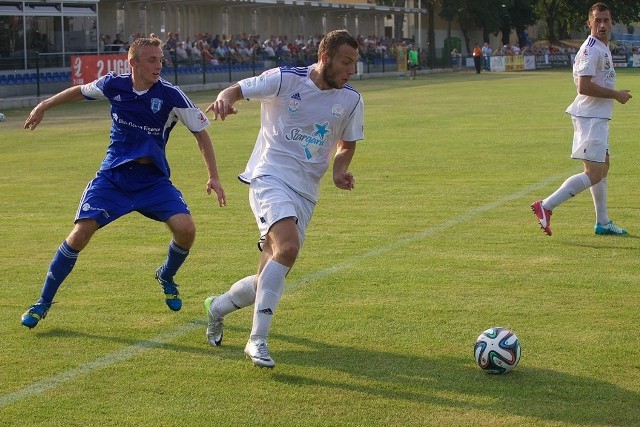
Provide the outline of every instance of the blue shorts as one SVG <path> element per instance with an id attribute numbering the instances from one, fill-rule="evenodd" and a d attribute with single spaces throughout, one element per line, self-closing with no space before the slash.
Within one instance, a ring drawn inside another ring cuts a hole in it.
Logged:
<path id="1" fill-rule="evenodd" d="M 190 214 L 190 211 L 180 192 L 162 172 L 152 164 L 142 164 L 135 162 L 130 162 L 109 170 L 100 170 L 94 179 L 88 183 L 81 198 L 75 218 L 76 222 L 81 219 L 94 219 L 102 227 L 131 212 L 136 211 L 153 220 L 164 222 L 174 215 L 179 214 Z"/>

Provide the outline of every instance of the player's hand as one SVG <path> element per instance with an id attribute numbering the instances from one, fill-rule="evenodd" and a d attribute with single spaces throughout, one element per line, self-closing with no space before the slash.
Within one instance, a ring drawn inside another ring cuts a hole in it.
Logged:
<path id="1" fill-rule="evenodd" d="M 224 99 L 217 99 L 213 103 L 209 105 L 205 111 L 205 113 L 212 111 L 214 120 L 217 120 L 218 116 L 219 118 L 224 121 L 227 115 L 232 114 L 237 114 L 237 109 L 233 107 L 232 103 Z"/>
<path id="2" fill-rule="evenodd" d="M 617 94 L 616 99 L 619 103 L 624 104 L 630 99 L 632 98 L 632 95 L 630 94 L 630 90 L 624 89 L 622 90 L 617 91 Z"/>
<path id="3" fill-rule="evenodd" d="M 212 190 L 216 193 L 220 208 L 221 207 L 226 206 L 226 196 L 223 188 L 219 181 L 211 179 L 207 183 L 207 194 L 210 195 Z"/>
<path id="4" fill-rule="evenodd" d="M 43 119 L 44 117 L 44 109 L 39 108 L 41 104 L 38 104 L 31 112 L 25 121 L 24 125 L 24 129 L 34 130 Z"/>
<path id="5" fill-rule="evenodd" d="M 334 173 L 333 178 L 334 183 L 338 188 L 346 190 L 350 190 L 354 188 L 355 184 L 355 179 L 353 175 L 349 172 L 344 172 L 340 173 Z"/>

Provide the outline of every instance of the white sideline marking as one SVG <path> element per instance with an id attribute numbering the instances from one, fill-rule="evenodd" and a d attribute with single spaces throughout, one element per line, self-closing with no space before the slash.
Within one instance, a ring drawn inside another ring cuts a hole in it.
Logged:
<path id="1" fill-rule="evenodd" d="M 40 380 L 12 393 L 0 397 L 0 408 L 20 401 L 29 397 L 41 394 L 76 378 L 130 359 L 150 349 L 159 347 L 174 339 L 201 327 L 199 324 L 192 322 L 168 332 L 108 354 L 100 358 L 49 378 Z M 308 274 L 285 286 L 288 291 L 324 278 L 351 267 L 362 261 L 382 254 L 425 238 L 435 233 L 447 229 L 497 207 L 507 202 L 520 198 L 568 175 L 564 174 L 550 177 L 546 180 L 486 204 L 470 210 L 452 219 L 425 229 L 410 236 L 370 250 L 343 262 L 313 273 Z"/>
<path id="2" fill-rule="evenodd" d="M 12 393 L 5 395 L 0 398 L 0 408 L 32 396 L 40 394 L 81 376 L 132 358 L 137 355 L 150 349 L 159 347 L 174 339 L 202 326 L 194 323 L 181 326 L 167 333 L 161 334 L 150 340 L 146 341 L 142 341 L 115 352 L 110 353 L 98 359 L 81 365 L 75 368 L 59 374 L 48 379 L 44 379 L 27 386 L 22 389 Z"/>
<path id="3" fill-rule="evenodd" d="M 442 223 L 432 226 L 410 236 L 404 238 L 370 250 L 364 253 L 355 256 L 343 262 L 313 273 L 308 274 L 302 277 L 297 281 L 286 285 L 287 291 L 308 283 L 321 279 L 330 275 L 349 268 L 361 261 L 371 258 L 423 239 L 437 232 L 440 232 L 470 219 L 482 213 L 489 211 L 510 201 L 518 199 L 532 192 L 548 185 L 552 182 L 570 176 L 565 174 L 550 177 L 546 180 L 496 200 L 485 205 L 474 208 L 460 215 Z"/>

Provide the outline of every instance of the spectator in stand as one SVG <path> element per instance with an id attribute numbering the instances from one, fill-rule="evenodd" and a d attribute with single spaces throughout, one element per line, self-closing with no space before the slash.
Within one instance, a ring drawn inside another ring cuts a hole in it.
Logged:
<path id="1" fill-rule="evenodd" d="M 226 62 L 231 59 L 229 58 L 227 49 L 225 47 L 225 41 L 222 41 L 219 45 L 213 52 L 214 55 L 220 63 L 226 63 Z"/>
<path id="2" fill-rule="evenodd" d="M 250 43 L 242 47 L 241 46 L 238 50 L 240 57 L 242 63 L 248 63 L 252 62 L 253 50 L 253 45 L 254 44 Z"/>
<path id="3" fill-rule="evenodd" d="M 203 61 L 208 64 L 215 65 L 219 65 L 221 62 L 221 58 L 217 57 L 204 42 L 205 41 L 201 41 L 200 44 L 200 48 L 202 55 Z"/>
<path id="4" fill-rule="evenodd" d="M 191 58 L 193 62 L 197 63 L 201 63 L 203 58 L 202 56 L 202 52 L 199 47 L 199 42 L 195 43 L 191 49 Z"/>
<path id="5" fill-rule="evenodd" d="M 219 47 L 221 43 L 220 36 L 219 34 L 216 34 L 214 38 L 211 42 L 211 46 L 214 50 L 218 48 Z"/>
<path id="6" fill-rule="evenodd" d="M 298 65 L 299 57 L 298 59 L 299 48 L 295 41 L 290 43 L 288 47 L 292 61 L 297 65 Z"/>
<path id="7" fill-rule="evenodd" d="M 113 44 L 112 51 L 114 52 L 118 52 L 120 51 L 120 47 L 124 44 L 124 42 L 121 38 L 120 32 L 115 35 L 115 38 L 112 43 Z"/>
<path id="8" fill-rule="evenodd" d="M 175 50 L 176 59 L 179 64 L 189 64 L 189 66 L 192 62 L 188 52 L 187 51 L 185 42 L 179 42 Z"/>
<path id="9" fill-rule="evenodd" d="M 176 37 L 173 32 L 168 32 L 167 37 L 167 39 L 165 43 L 165 49 L 174 52 L 177 47 L 177 41 Z"/>
<path id="10" fill-rule="evenodd" d="M 111 36 L 108 34 L 107 33 L 104 37 L 104 51 L 107 53 L 113 52 L 113 47 L 111 39 Z"/>
<path id="11" fill-rule="evenodd" d="M 288 44 L 285 40 L 281 45 L 281 48 L 282 52 L 281 56 L 284 60 L 289 61 L 291 60 L 291 52 L 289 48 Z"/>
<path id="12" fill-rule="evenodd" d="M 263 46 L 265 54 L 266 57 L 270 59 L 275 59 L 276 55 L 275 50 L 274 50 L 270 40 L 267 40 Z"/>
<path id="13" fill-rule="evenodd" d="M 228 56 L 231 60 L 232 64 L 236 64 L 241 62 L 241 58 L 239 54 L 235 48 L 234 47 L 234 43 L 230 40 L 228 40 L 224 42 L 224 47 L 226 52 Z"/>

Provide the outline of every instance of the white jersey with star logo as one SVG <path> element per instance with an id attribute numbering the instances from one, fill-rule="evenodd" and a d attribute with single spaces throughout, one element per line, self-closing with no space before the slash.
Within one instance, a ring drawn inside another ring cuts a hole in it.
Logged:
<path id="1" fill-rule="evenodd" d="M 573 69 L 574 82 L 577 88 L 579 78 L 585 76 L 592 76 L 594 83 L 606 88 L 613 89 L 615 85 L 615 78 L 616 76 L 613 64 L 611 52 L 606 45 L 594 37 L 590 36 L 584 42 L 581 47 L 575 58 Z M 571 105 L 567 108 L 566 112 L 574 116 L 582 117 L 595 118 L 611 119 L 613 111 L 613 100 L 608 98 L 602 98 L 578 94 Z"/>
<path id="2" fill-rule="evenodd" d="M 259 76 L 241 80 L 239 84 L 246 99 L 261 101 L 261 126 L 254 149 L 245 170 L 238 178 L 247 184 L 255 177 L 269 175 L 277 177 L 307 199 L 317 203 L 320 180 L 327 170 L 338 140 L 355 141 L 364 139 L 364 108 L 361 96 L 354 88 L 347 84 L 343 89 L 320 90 L 309 77 L 315 64 L 308 67 L 284 67 L 268 70 Z"/>

